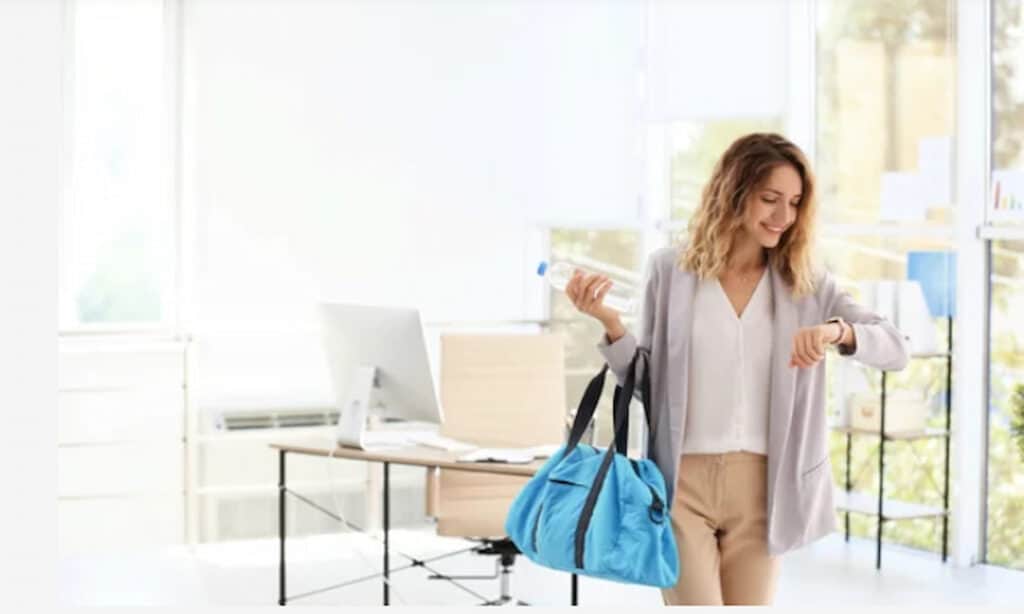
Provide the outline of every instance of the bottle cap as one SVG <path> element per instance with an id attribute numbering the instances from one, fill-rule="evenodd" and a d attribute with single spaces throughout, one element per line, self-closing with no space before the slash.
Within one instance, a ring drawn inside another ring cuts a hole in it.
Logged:
<path id="1" fill-rule="evenodd" d="M 548 261 L 541 261 L 538 266 L 537 271 L 538 276 L 544 276 L 548 267 Z"/>

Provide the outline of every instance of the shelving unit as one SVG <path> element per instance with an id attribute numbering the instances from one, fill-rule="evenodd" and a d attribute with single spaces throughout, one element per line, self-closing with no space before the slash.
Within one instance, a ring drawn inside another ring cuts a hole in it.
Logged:
<path id="1" fill-rule="evenodd" d="M 834 426 L 831 430 L 846 434 L 845 477 L 845 490 L 837 495 L 836 509 L 845 513 L 845 540 L 850 541 L 850 513 L 857 513 L 876 517 L 877 526 L 876 537 L 876 570 L 881 568 L 882 533 L 885 522 L 909 519 L 942 517 L 942 561 L 946 562 L 948 554 L 949 486 L 951 417 L 952 349 L 953 344 L 952 317 L 947 317 L 947 350 L 943 352 L 917 353 L 911 355 L 911 359 L 945 359 L 946 372 L 945 405 L 945 429 L 927 428 L 923 430 L 895 432 L 886 432 L 886 407 L 887 371 L 881 371 L 880 427 L 878 431 L 852 428 L 847 426 Z M 885 498 L 885 448 L 887 442 L 905 442 L 933 438 L 944 438 L 943 507 Z M 852 491 L 851 472 L 851 443 L 854 435 L 879 438 L 878 462 L 879 482 L 877 496 Z"/>

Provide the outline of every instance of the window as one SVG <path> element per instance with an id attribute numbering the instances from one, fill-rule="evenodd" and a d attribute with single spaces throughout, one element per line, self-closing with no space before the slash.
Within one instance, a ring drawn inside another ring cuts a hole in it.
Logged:
<path id="1" fill-rule="evenodd" d="M 71 179 L 63 217 L 62 273 L 60 304 L 62 330 L 96 327 L 158 327 L 169 323 L 174 271 L 174 217 L 170 203 L 165 111 L 163 3 L 157 0 L 132 2 L 79 0 L 70 7 L 73 18 L 73 31 L 68 131 Z"/>
<path id="2" fill-rule="evenodd" d="M 858 300 L 876 307 L 868 293 L 881 282 L 909 279 L 909 252 L 950 250 L 952 237 L 952 176 L 956 65 L 953 3 L 942 0 L 925 0 L 896 4 L 879 0 L 826 0 L 816 3 L 816 161 L 823 262 Z M 886 444 L 885 498 L 942 507 L 943 439 L 936 438 Z M 915 358 L 903 372 L 888 376 L 887 393 L 924 391 L 927 427 L 945 427 L 945 362 Z M 881 372 L 830 354 L 827 410 L 842 423 L 853 389 L 879 395 Z M 884 540 L 934 552 L 942 547 L 942 520 L 930 518 L 886 523 Z M 852 437 L 851 488 L 874 496 L 878 487 L 878 439 Z M 946 348 L 945 320 L 922 310 L 914 319 L 920 336 L 930 338 L 939 350 Z M 833 431 L 831 445 L 835 483 L 845 485 L 845 435 Z M 874 538 L 877 521 L 871 516 L 850 513 L 850 534 Z M 905 331 L 907 326 L 883 308 L 875 307 Z"/>
<path id="3" fill-rule="evenodd" d="M 1024 431 L 1013 432 L 1012 425 L 1024 423 L 1024 324 L 1020 317 L 1024 310 L 1024 241 L 992 241 L 991 252 L 990 374 L 987 541 L 987 562 L 1024 570 L 1024 533 L 1020 530 L 1024 520 Z"/>
<path id="4" fill-rule="evenodd" d="M 986 535 L 986 561 L 1024 570 L 1024 533 L 1020 528 L 1024 523 L 1024 432 L 1012 427 L 1024 423 L 1024 324 L 1020 317 L 1024 310 L 1024 240 L 1005 238 L 990 242 L 990 310 L 988 438 L 989 442 Z M 992 198 L 987 213 L 989 223 L 1008 234 L 1024 226 L 1024 63 L 1024 8 L 1014 0 L 995 0 L 993 4 L 992 47 Z"/>
<path id="5" fill-rule="evenodd" d="M 955 49 L 953 4 L 944 0 L 926 0 L 896 4 L 879 0 L 830 0 L 817 3 L 817 162 L 823 222 L 851 224 L 951 224 L 951 187 L 952 139 L 955 115 Z"/>

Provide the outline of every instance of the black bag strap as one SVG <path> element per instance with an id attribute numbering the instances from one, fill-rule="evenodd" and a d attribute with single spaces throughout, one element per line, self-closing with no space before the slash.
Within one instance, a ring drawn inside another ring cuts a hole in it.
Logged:
<path id="1" fill-rule="evenodd" d="M 583 569 L 585 537 L 591 521 L 596 503 L 613 460 L 620 434 L 624 433 L 628 421 L 629 407 L 636 384 L 636 365 L 642 356 L 646 363 L 646 355 L 639 351 L 632 358 L 621 392 L 617 386 L 613 409 L 614 421 L 614 433 L 613 444 L 608 446 L 601 464 L 595 477 L 581 511 L 576 530 L 575 541 L 574 563 L 578 569 Z M 660 517 L 664 507 L 660 499 L 651 487 L 652 499 L 651 509 L 657 511 L 658 516 L 652 515 L 652 519 Z M 649 400 L 649 384 L 648 365 L 645 363 L 644 378 L 645 382 L 641 386 L 641 395 Z M 634 471 L 638 470 L 634 463 Z"/>
<path id="2" fill-rule="evenodd" d="M 651 418 L 649 358 L 649 349 L 638 347 L 630 366 L 631 371 L 638 368 L 642 362 L 638 359 L 642 358 L 643 373 L 640 383 L 641 400 L 643 407 L 646 423 L 649 430 L 653 429 Z M 627 418 L 623 425 L 621 435 L 617 433 L 614 441 L 617 452 L 626 456 L 628 448 L 628 436 L 629 428 L 628 417 L 629 401 L 625 405 Z M 619 420 L 618 416 L 621 411 L 620 400 L 622 393 L 622 387 L 618 386 L 614 390 L 613 405 L 613 424 L 618 424 Z M 629 395 L 626 400 L 631 401 L 633 395 Z"/>
<path id="3" fill-rule="evenodd" d="M 578 406 L 563 456 L 568 456 L 581 440 L 597 408 L 603 389 L 607 372 L 609 367 L 606 363 L 601 370 L 588 384 Z"/>

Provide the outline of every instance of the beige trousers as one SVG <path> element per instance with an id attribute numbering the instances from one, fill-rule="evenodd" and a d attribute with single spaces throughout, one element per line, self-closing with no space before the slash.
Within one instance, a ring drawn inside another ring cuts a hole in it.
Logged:
<path id="1" fill-rule="evenodd" d="M 681 457 L 671 513 L 671 520 L 679 555 L 679 580 L 674 587 L 661 590 L 665 605 L 772 605 L 780 566 L 780 557 L 769 555 L 767 547 L 766 485 L 767 456 L 751 452 L 738 451 L 720 454 L 685 454 Z"/>

